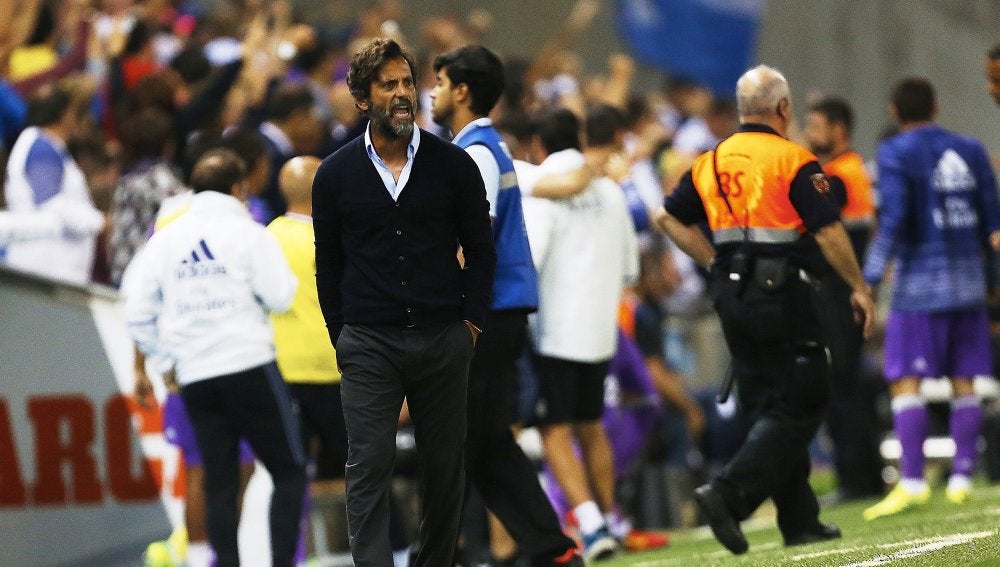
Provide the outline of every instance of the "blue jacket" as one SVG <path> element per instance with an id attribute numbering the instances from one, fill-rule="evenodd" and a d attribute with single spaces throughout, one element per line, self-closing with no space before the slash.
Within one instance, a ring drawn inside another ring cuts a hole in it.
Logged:
<path id="1" fill-rule="evenodd" d="M 877 153 L 880 202 L 876 235 L 869 250 L 864 269 L 865 280 L 874 285 L 880 281 L 890 259 L 895 259 L 896 269 L 892 309 L 902 311 L 938 312 L 985 305 L 986 290 L 983 256 L 990 232 L 1000 229 L 1000 205 L 995 178 L 985 148 L 974 139 L 947 131 L 936 125 L 926 125 L 899 134 L 882 143 Z"/>
<path id="2" fill-rule="evenodd" d="M 496 206 L 496 217 L 492 227 L 497 256 L 497 263 L 493 289 L 492 310 L 521 309 L 530 312 L 537 310 L 538 304 L 537 274 L 532 259 L 522 211 L 521 195 L 512 160 L 500 136 L 493 127 L 479 126 L 468 131 L 454 142 L 462 148 L 467 148 L 475 144 L 481 144 L 490 150 L 499 167 L 500 173 L 500 184 Z"/>

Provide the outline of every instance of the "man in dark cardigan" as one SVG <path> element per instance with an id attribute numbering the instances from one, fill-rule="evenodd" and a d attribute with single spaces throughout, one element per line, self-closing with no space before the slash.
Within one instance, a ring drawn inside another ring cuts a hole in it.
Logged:
<path id="1" fill-rule="evenodd" d="M 414 126 L 416 103 L 413 59 L 393 40 L 374 39 L 352 58 L 347 80 L 358 109 L 371 120 L 367 132 L 324 160 L 313 183 L 313 211 L 319 298 L 342 373 L 342 398 L 349 443 L 346 482 L 350 545 L 356 566 L 384 566 L 392 564 L 388 530 L 388 495 L 393 464 L 397 418 L 405 396 L 415 429 L 422 506 L 415 565 L 434 567 L 452 565 L 462 507 L 468 371 L 475 343 L 489 308 L 496 261 L 484 184 L 474 161 L 462 150 Z M 464 266 L 456 255 L 461 245 Z"/>

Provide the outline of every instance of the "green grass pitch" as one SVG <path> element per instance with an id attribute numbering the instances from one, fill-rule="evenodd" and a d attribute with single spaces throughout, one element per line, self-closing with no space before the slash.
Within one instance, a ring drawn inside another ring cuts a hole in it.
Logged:
<path id="1" fill-rule="evenodd" d="M 843 539 L 785 549 L 773 518 L 761 517 L 744 522 L 743 527 L 750 544 L 749 552 L 741 556 L 733 556 L 714 539 L 708 528 L 673 532 L 671 545 L 663 550 L 625 555 L 597 564 L 602 567 L 745 566 L 845 566 L 864 567 L 885 565 L 900 566 L 950 566 L 961 567 L 1000 566 L 1000 485 L 976 485 L 972 501 L 964 505 L 954 505 L 946 500 L 941 486 L 935 488 L 930 502 L 925 506 L 871 522 L 863 521 L 861 511 L 877 501 L 871 500 L 828 506 L 820 513 L 823 521 L 836 523 L 843 531 Z"/>

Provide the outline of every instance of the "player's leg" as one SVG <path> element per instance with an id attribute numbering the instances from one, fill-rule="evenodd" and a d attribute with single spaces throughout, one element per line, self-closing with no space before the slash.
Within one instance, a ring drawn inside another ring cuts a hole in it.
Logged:
<path id="1" fill-rule="evenodd" d="M 974 391 L 974 376 L 992 374 L 990 335 L 988 311 L 984 308 L 953 313 L 951 317 L 951 348 L 949 354 L 949 366 L 946 370 L 951 378 L 953 395 L 949 424 L 950 434 L 955 443 L 956 448 L 946 495 L 949 501 L 958 504 L 968 502 L 977 451 L 977 444 L 982 424 L 982 412 L 980 402 Z"/>
<path id="2" fill-rule="evenodd" d="M 576 517 L 584 544 L 584 557 L 588 561 L 613 555 L 619 546 L 609 532 L 599 504 L 592 490 L 585 463 L 577 455 L 574 445 L 574 430 L 581 398 L 580 364 L 574 362 L 536 355 L 535 364 L 538 376 L 540 407 L 544 409 L 538 417 L 545 458 Z M 606 459 L 608 468 L 613 471 L 610 459 Z M 592 420 L 599 420 L 601 409 Z M 600 403 L 603 410 L 603 397 Z"/>
<path id="3" fill-rule="evenodd" d="M 298 420 L 287 387 L 274 362 L 235 375 L 229 395 L 232 402 L 234 422 L 239 424 L 240 432 L 270 475 L 274 486 L 270 504 L 269 519 L 271 538 L 272 564 L 276 566 L 293 566 L 299 531 L 299 523 L 306 482 L 304 450 L 301 445 Z"/>
<path id="4" fill-rule="evenodd" d="M 221 377 L 185 385 L 182 390 L 183 399 L 194 430 L 203 467 L 204 477 L 203 485 L 208 538 L 215 553 L 217 566 L 233 566 L 239 564 L 237 536 L 239 516 L 238 509 L 238 432 L 233 428 L 222 407 L 223 403 L 216 381 Z M 189 557 L 193 550 L 189 547 Z"/>
<path id="5" fill-rule="evenodd" d="M 933 314 L 905 312 L 890 312 L 887 320 L 884 353 L 884 374 L 889 383 L 894 432 L 901 447 L 900 471 L 901 479 L 895 488 L 880 502 L 864 511 L 863 516 L 868 520 L 898 513 L 927 501 L 929 497 L 929 488 L 924 478 L 924 462 L 923 445 L 928 433 L 928 418 L 926 402 L 920 392 L 921 377 L 940 375 L 940 350 L 946 338 L 941 322 Z"/>
<path id="6" fill-rule="evenodd" d="M 563 534 L 559 521 L 539 482 L 535 468 L 515 440 L 511 428 L 516 379 L 515 361 L 524 348 L 527 316 L 519 312 L 492 312 L 490 316 L 490 331 L 479 339 L 469 372 L 468 436 L 466 446 L 466 462 L 469 480 L 478 490 L 489 511 L 497 515 L 500 521 L 492 521 L 490 527 L 491 536 L 502 522 L 516 542 L 521 553 L 528 556 L 551 559 L 563 555 L 576 545 Z M 516 550 L 508 549 L 506 554 L 497 557 L 510 558 Z"/>

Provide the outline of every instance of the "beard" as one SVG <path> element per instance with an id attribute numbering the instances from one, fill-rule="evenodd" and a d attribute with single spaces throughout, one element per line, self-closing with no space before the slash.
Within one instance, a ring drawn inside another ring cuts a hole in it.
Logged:
<path id="1" fill-rule="evenodd" d="M 415 105 L 414 101 L 403 98 L 397 98 L 388 107 L 372 112 L 370 118 L 374 126 L 381 132 L 388 137 L 395 138 L 407 138 L 412 136 L 414 126 L 415 114 Z M 395 117 L 395 111 L 403 108 L 408 109 L 410 113 L 405 117 Z"/>
<path id="2" fill-rule="evenodd" d="M 431 106 L 431 117 L 433 122 L 441 126 L 448 127 L 450 121 L 453 114 L 453 108 L 444 108 Z"/>

